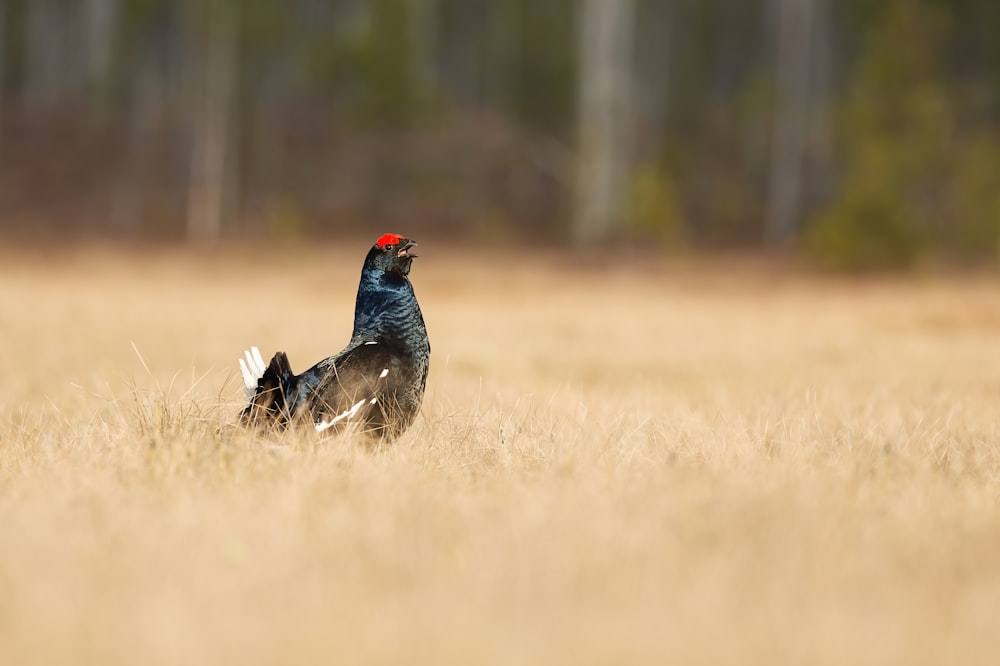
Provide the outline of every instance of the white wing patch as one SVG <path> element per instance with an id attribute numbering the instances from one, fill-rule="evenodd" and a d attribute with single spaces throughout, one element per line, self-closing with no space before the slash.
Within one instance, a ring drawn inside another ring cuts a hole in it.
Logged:
<path id="1" fill-rule="evenodd" d="M 358 411 L 367 401 L 363 398 L 350 408 L 339 415 L 329 420 L 320 422 L 315 424 L 315 428 L 317 432 L 322 432 L 339 422 L 345 419 L 349 419 L 355 415 Z"/>
<path id="2" fill-rule="evenodd" d="M 258 381 L 263 375 L 266 369 L 266 364 L 265 364 L 258 348 L 254 346 L 249 350 L 245 351 L 245 358 L 240 358 L 239 363 L 243 379 L 243 390 L 245 399 L 249 402 L 252 400 L 256 392 Z"/>
<path id="3" fill-rule="evenodd" d="M 363 345 L 374 345 L 379 344 L 375 341 L 370 341 L 363 343 Z"/>

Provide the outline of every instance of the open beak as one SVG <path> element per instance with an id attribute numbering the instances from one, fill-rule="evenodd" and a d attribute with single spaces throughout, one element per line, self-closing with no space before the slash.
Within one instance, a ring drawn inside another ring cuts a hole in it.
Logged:
<path id="1" fill-rule="evenodd" d="M 417 246 L 416 242 L 411 240 L 407 240 L 405 244 L 397 250 L 397 257 L 407 257 L 414 258 L 418 256 L 410 251 L 413 247 Z"/>

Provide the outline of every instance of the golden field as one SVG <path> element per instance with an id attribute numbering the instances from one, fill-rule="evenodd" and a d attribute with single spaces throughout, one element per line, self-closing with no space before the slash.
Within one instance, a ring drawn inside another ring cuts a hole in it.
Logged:
<path id="1" fill-rule="evenodd" d="M 264 438 L 233 427 L 240 400 L 236 359 L 252 343 L 267 356 L 283 348 L 298 371 L 341 348 L 349 336 L 354 296 L 365 241 L 333 247 L 226 250 L 218 252 L 5 249 L 0 273 L 0 664 L 69 664 L 996 664 L 1000 658 L 1000 288 L 996 276 L 850 280 L 804 275 L 789 268 L 639 255 L 585 262 L 550 254 L 422 246 L 412 276 L 432 338 L 432 368 L 422 417 L 396 444 L 379 448 L 304 432 Z"/>

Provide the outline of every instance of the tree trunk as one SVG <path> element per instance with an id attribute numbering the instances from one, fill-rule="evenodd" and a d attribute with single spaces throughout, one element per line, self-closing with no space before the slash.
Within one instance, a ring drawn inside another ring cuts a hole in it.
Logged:
<path id="1" fill-rule="evenodd" d="M 635 68 L 636 91 L 634 96 L 636 108 L 634 114 L 639 135 L 643 137 L 642 145 L 637 146 L 637 161 L 641 163 L 655 163 L 662 157 L 663 141 L 671 79 L 671 55 L 676 14 L 676 0 L 648 0 L 639 4 L 635 34 L 636 61 Z"/>
<path id="2" fill-rule="evenodd" d="M 814 0 L 776 0 L 774 11 L 776 48 L 775 53 L 775 104 L 772 118 L 771 159 L 767 213 L 765 225 L 765 245 L 774 248 L 787 247 L 793 241 L 802 211 L 806 140 L 810 107 L 810 90 L 809 81 L 811 69 Z"/>
<path id="3" fill-rule="evenodd" d="M 235 15 L 238 5 L 231 4 L 226 0 L 206 0 L 206 11 L 208 26 L 203 73 L 195 78 L 196 94 L 192 134 L 192 159 L 188 198 L 187 235 L 191 241 L 212 242 L 221 236 L 227 188 L 235 182 L 227 172 L 227 157 L 231 159 L 233 147 L 229 145 L 235 131 L 234 125 L 236 70 L 236 34 Z M 235 169 L 235 164 L 229 164 L 229 170 Z"/>
<path id="4" fill-rule="evenodd" d="M 166 84 L 162 69 L 158 66 L 155 49 L 148 38 L 135 40 L 128 55 L 131 73 L 128 83 L 126 111 L 118 113 L 126 140 L 125 154 L 121 158 L 112 204 L 111 227 L 114 232 L 126 236 L 137 237 L 146 223 L 146 201 L 150 168 L 157 148 L 158 130 L 163 126 L 165 91 Z"/>
<path id="5" fill-rule="evenodd" d="M 807 185 L 803 192 L 805 209 L 812 202 L 822 200 L 833 191 L 833 139 L 829 114 L 834 105 L 833 84 L 833 24 L 829 0 L 813 0 L 813 42 L 812 46 L 809 103 L 809 125 L 807 145 Z"/>
<path id="6" fill-rule="evenodd" d="M 112 70 L 117 23 L 119 11 L 119 0 L 86 0 L 83 7 L 85 15 L 84 63 L 87 88 L 86 93 L 90 99 L 92 109 L 102 117 L 106 111 L 110 75 Z"/>
<path id="7" fill-rule="evenodd" d="M 410 28 L 417 60 L 414 66 L 418 80 L 439 90 L 441 83 L 441 74 L 437 66 L 433 53 L 434 46 L 441 37 L 440 24 L 441 5 L 440 0 L 409 0 L 408 15 L 410 19 Z"/>
<path id="8" fill-rule="evenodd" d="M 54 39 L 52 33 L 58 10 L 51 7 L 51 0 L 35 0 L 26 4 L 25 10 L 26 14 L 25 19 L 26 47 L 25 51 L 23 97 L 28 118 L 34 117 L 37 112 L 51 108 L 56 94 L 59 60 L 60 39 Z"/>
<path id="9" fill-rule="evenodd" d="M 489 9 L 482 0 L 454 0 L 448 3 L 439 3 L 447 29 L 439 32 L 437 60 L 438 81 L 459 107 L 481 109 L 483 100 L 482 89 L 484 76 L 486 47 L 488 39 Z"/>
<path id="10" fill-rule="evenodd" d="M 2 130 L 5 118 L 3 111 L 5 107 L 6 97 L 5 78 L 4 76 L 7 62 L 6 58 L 8 46 L 8 13 L 6 3 L 0 3 L 0 159 L 3 159 L 3 134 Z"/>
<path id="11" fill-rule="evenodd" d="M 629 161 L 626 146 L 629 121 L 632 71 L 632 41 L 634 0 L 584 0 L 581 21 L 578 85 L 578 166 L 575 201 L 574 242 L 582 246 L 591 245 L 607 240 L 623 220 Z"/>

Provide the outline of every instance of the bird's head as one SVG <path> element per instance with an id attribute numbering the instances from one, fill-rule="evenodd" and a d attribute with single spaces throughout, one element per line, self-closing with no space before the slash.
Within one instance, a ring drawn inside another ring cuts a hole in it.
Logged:
<path id="1" fill-rule="evenodd" d="M 388 273 L 397 275 L 404 278 L 408 276 L 412 261 L 417 255 L 411 252 L 417 243 L 398 234 L 386 233 L 379 238 L 369 253 L 369 259 L 375 267 Z"/>

